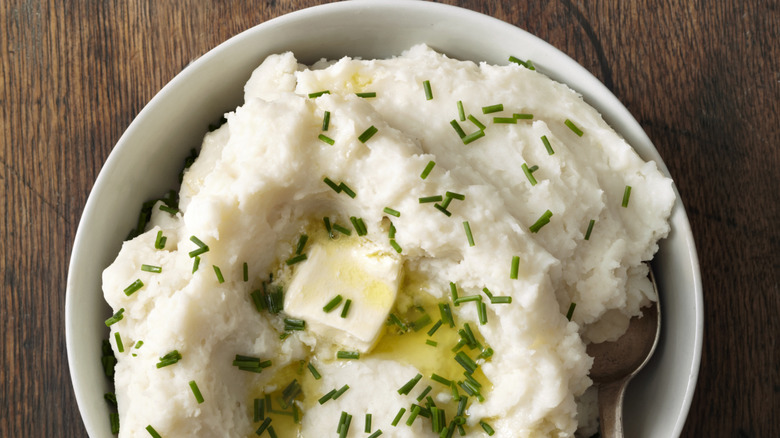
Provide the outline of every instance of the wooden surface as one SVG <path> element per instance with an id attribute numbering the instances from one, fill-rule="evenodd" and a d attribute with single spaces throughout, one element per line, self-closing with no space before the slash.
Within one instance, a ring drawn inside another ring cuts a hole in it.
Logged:
<path id="1" fill-rule="evenodd" d="M 704 288 L 706 334 L 698 385 L 683 437 L 780 437 L 780 374 L 778 262 L 780 205 L 780 13 L 777 1 L 718 0 L 709 2 L 685 0 L 582 1 L 570 0 L 464 0 L 450 2 L 497 17 L 534 33 L 570 55 L 601 79 L 638 119 L 668 165 L 688 211 L 699 252 Z M 191 61 L 229 37 L 265 20 L 321 1 L 311 0 L 172 1 L 108 0 L 101 1 L 7 0 L 0 2 L 0 210 L 0 278 L 0 326 L 2 361 L 0 368 L 0 437 L 86 436 L 71 388 L 64 341 L 64 302 L 68 260 L 81 213 L 99 169 L 124 130 L 152 96 Z"/>

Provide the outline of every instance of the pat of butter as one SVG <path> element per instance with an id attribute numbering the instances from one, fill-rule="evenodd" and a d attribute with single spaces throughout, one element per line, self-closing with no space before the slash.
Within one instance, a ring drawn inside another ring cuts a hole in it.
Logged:
<path id="1" fill-rule="evenodd" d="M 291 317 L 306 320 L 306 328 L 321 338 L 350 350 L 366 352 L 372 348 L 381 332 L 396 298 L 401 279 L 401 261 L 399 256 L 378 249 L 362 238 L 342 238 L 335 240 L 324 239 L 311 245 L 307 255 L 307 260 L 297 266 L 285 297 L 284 310 Z M 328 312 L 322 308 L 338 295 L 342 295 L 342 300 L 337 307 Z M 341 318 L 347 299 L 351 301 L 346 317 Z"/>

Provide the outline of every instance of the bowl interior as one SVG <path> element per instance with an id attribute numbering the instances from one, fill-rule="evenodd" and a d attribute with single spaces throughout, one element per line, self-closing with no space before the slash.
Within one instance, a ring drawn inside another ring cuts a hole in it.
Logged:
<path id="1" fill-rule="evenodd" d="M 336 3 L 309 8 L 265 22 L 234 37 L 192 63 L 158 93 L 131 124 L 109 156 L 89 196 L 76 237 L 69 269 L 66 300 L 66 330 L 68 357 L 73 386 L 85 426 L 91 437 L 111 436 L 106 402 L 102 398 L 109 388 L 100 364 L 100 341 L 108 336 L 104 321 L 111 313 L 101 293 L 101 273 L 113 260 L 129 230 L 134 227 L 141 204 L 175 187 L 181 164 L 192 148 L 197 148 L 209 124 L 242 103 L 243 86 L 254 68 L 269 54 L 292 50 L 302 63 L 345 56 L 372 58 L 393 56 L 418 43 L 425 43 L 454 58 L 505 64 L 509 55 L 532 59 L 540 71 L 580 92 L 589 103 L 601 111 L 607 121 L 632 144 L 643 158 L 655 160 L 665 174 L 669 172 L 641 127 L 614 95 L 580 65 L 545 42 L 507 23 L 461 8 L 419 1 L 380 0 Z M 686 418 L 698 374 L 702 331 L 702 291 L 697 257 L 687 217 L 678 195 L 671 219 L 673 232 L 663 242 L 653 264 L 662 298 L 664 320 L 661 340 L 653 360 L 631 385 L 626 396 L 625 420 L 628 437 L 678 437 Z"/>

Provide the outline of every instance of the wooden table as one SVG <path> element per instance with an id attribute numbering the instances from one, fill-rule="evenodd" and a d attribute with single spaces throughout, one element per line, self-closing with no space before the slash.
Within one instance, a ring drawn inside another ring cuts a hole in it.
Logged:
<path id="1" fill-rule="evenodd" d="M 706 334 L 698 385 L 683 437 L 780 437 L 779 279 L 780 159 L 780 5 L 773 1 L 721 0 L 695 3 L 687 0 L 582 1 L 562 0 L 463 0 L 449 2 L 497 17 L 538 35 L 580 62 L 608 86 L 640 122 L 664 158 L 686 205 L 699 250 L 704 288 Z M 302 0 L 208 2 L 191 0 L 163 1 L 3 1 L 0 6 L 0 94 L 2 146 L 0 150 L 0 250 L 0 323 L 2 362 L 0 369 L 0 437 L 85 436 L 71 386 L 64 343 L 64 301 L 68 261 L 80 215 L 97 174 L 117 140 L 145 104 L 189 62 L 227 38 L 268 19 L 322 1 Z"/>

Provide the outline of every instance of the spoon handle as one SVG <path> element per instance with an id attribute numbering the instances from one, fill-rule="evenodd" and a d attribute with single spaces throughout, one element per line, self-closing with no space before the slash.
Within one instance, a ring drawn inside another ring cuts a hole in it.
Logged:
<path id="1" fill-rule="evenodd" d="M 600 385 L 598 390 L 599 404 L 600 430 L 602 438 L 624 438 L 622 413 L 624 393 L 626 387 L 629 379 L 627 378 L 616 381 Z"/>

